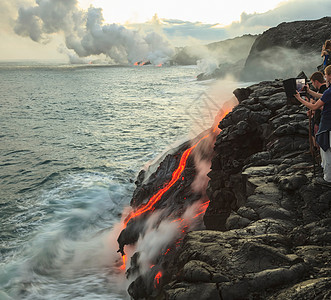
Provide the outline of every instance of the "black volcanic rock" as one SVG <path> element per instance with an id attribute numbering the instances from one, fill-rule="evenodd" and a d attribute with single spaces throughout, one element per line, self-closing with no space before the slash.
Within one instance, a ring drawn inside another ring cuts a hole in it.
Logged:
<path id="1" fill-rule="evenodd" d="M 309 152 L 308 121 L 305 107 L 287 101 L 281 80 L 261 82 L 233 92 L 238 96 L 239 103 L 219 124 L 220 132 L 215 141 L 213 152 L 209 154 L 212 158 L 211 170 L 208 174 L 210 179 L 206 193 L 210 201 L 204 217 L 205 230 L 196 230 L 184 233 L 181 241 L 169 246 L 169 252 L 161 253 L 148 273 L 140 274 L 138 262 L 139 252 L 133 256 L 128 274 L 136 277 L 129 287 L 129 292 L 133 299 L 281 299 L 330 299 L 331 265 L 331 188 L 314 184 L 313 179 L 322 174 L 321 168 Z M 178 162 L 180 154 L 188 148 L 188 143 L 166 158 L 146 182 L 144 171 L 138 176 L 137 187 L 132 202 L 134 208 L 146 201 L 146 196 L 154 193 L 162 184 L 163 180 L 167 181 Z M 196 173 L 193 159 L 189 161 L 183 175 L 185 179 L 175 184 L 158 205 L 179 213 L 185 203 L 197 200 L 199 196 L 191 192 L 190 187 Z M 144 217 L 129 222 L 119 238 L 120 245 L 134 243 L 142 232 Z M 159 283 L 155 284 L 155 276 L 160 269 L 164 273 Z"/>
<path id="2" fill-rule="evenodd" d="M 195 150 L 199 153 L 202 160 L 211 158 L 214 152 L 205 150 L 212 147 L 217 134 L 208 129 L 191 141 L 185 142 L 166 155 L 156 169 L 152 166 L 146 171 L 144 170 L 140 172 L 136 181 L 136 187 L 130 204 L 132 208 L 132 219 L 130 213 L 117 240 L 119 245 L 119 251 L 123 256 L 126 252 L 125 245 L 135 245 L 140 238 L 147 236 L 151 231 L 158 232 L 159 228 L 172 228 L 170 233 L 156 233 L 162 237 L 151 248 L 156 248 L 157 257 L 149 257 L 147 271 L 141 272 L 140 252 L 136 252 L 131 259 L 130 267 L 126 273 L 129 279 L 135 278 L 130 285 L 128 291 L 132 299 L 155 298 L 160 292 L 159 286 L 162 286 L 162 281 L 169 282 L 168 278 L 172 276 L 172 268 L 168 262 L 174 254 L 180 243 L 182 238 L 190 228 L 202 228 L 202 214 L 205 208 L 200 213 L 199 206 L 191 207 L 199 201 L 208 203 L 205 190 L 192 190 L 192 184 L 196 176 L 196 169 L 194 160 Z M 190 216 L 184 216 L 187 211 Z M 164 241 L 162 235 L 166 236 Z"/>
<path id="3" fill-rule="evenodd" d="M 275 46 L 297 49 L 306 49 L 307 51 L 320 52 L 322 45 L 326 39 L 330 38 L 329 30 L 331 25 L 331 17 L 325 17 L 318 20 L 297 21 L 291 22 L 284 22 L 266 31 L 255 40 L 250 54 L 254 54 L 254 52 L 260 52 Z"/>
<path id="4" fill-rule="evenodd" d="M 305 107 L 288 103 L 280 81 L 269 81 L 254 85 L 238 92 L 240 104 L 220 122 L 221 133 L 217 137 L 207 193 L 211 201 L 204 218 L 207 230 L 190 232 L 185 237 L 182 245 L 171 259 L 172 272 L 176 274 L 163 288 L 164 299 L 192 299 L 197 286 L 204 292 L 198 299 L 325 299 L 330 296 L 331 268 L 331 230 L 331 189 L 313 184 L 312 179 L 321 173 L 321 169 L 313 160 L 309 153 L 308 124 Z"/>
<path id="5" fill-rule="evenodd" d="M 127 223 L 127 227 L 123 229 L 118 238 L 119 250 L 123 255 L 125 245 L 135 244 L 138 240 L 139 236 L 144 233 L 146 220 L 155 209 L 162 210 L 162 214 L 159 216 L 160 220 L 167 219 L 171 214 L 172 218 L 179 217 L 186 209 L 190 205 L 201 198 L 201 194 L 193 192 L 190 187 L 195 177 L 195 169 L 193 160 L 190 156 L 187 161 L 185 170 L 181 173 L 181 179 L 174 183 L 172 187 L 167 191 L 155 205 L 153 210 L 148 211 L 139 216 L 132 219 Z M 153 174 L 145 181 L 145 172 L 140 173 L 136 182 L 137 186 L 135 190 L 130 204 L 132 208 L 136 209 L 146 204 L 150 199 L 154 195 L 168 183 L 172 179 L 172 174 L 177 167 L 182 154 L 189 147 L 189 143 L 185 143 L 173 154 L 168 154 Z"/>
<path id="6" fill-rule="evenodd" d="M 310 73 L 316 70 L 316 66 L 323 62 L 320 56 L 321 48 L 326 39 L 330 39 L 331 17 L 325 17 L 318 20 L 289 22 L 280 24 L 276 27 L 271 28 L 258 37 L 255 41 L 248 56 L 243 70 L 242 79 L 247 80 L 262 80 L 266 78 L 277 78 L 294 77 L 299 71 L 304 69 Z"/>

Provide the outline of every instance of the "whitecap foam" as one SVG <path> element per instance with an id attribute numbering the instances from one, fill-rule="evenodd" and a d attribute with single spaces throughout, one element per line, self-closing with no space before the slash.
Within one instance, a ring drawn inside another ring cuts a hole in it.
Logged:
<path id="1" fill-rule="evenodd" d="M 9 294 L 22 299 L 39 299 L 41 295 L 45 298 L 52 299 L 96 299 L 111 295 L 116 299 L 125 299 L 127 286 L 123 284 L 124 278 L 118 271 L 117 265 L 121 258 L 117 252 L 118 246 L 116 240 L 121 229 L 113 225 L 118 223 L 124 202 L 128 202 L 132 193 L 130 185 L 116 182 L 113 177 L 106 174 L 94 172 L 69 175 L 50 189 L 42 193 L 42 207 L 46 212 L 40 225 L 33 233 L 34 237 L 17 252 L 0 274 L 0 287 L 5 287 Z M 112 292 L 109 288 L 107 281 L 111 282 Z M 81 285 L 86 280 L 86 287 Z"/>

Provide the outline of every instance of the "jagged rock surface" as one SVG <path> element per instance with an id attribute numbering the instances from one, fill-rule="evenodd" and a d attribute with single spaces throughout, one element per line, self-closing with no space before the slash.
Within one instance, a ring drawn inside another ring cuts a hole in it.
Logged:
<path id="1" fill-rule="evenodd" d="M 315 172 L 318 176 L 321 171 L 320 167 L 314 164 L 309 152 L 308 129 L 308 121 L 305 109 L 301 106 L 289 103 L 286 98 L 281 81 L 269 81 L 254 85 L 234 92 L 240 103 L 219 125 L 222 131 L 217 138 L 209 185 L 207 191 L 211 201 L 204 218 L 207 230 L 190 232 L 185 238 L 181 247 L 174 256 L 170 257 L 172 277 L 165 283 L 160 298 L 180 300 L 191 299 L 200 291 L 200 299 L 329 299 L 331 295 L 331 244 L 331 215 L 330 211 L 331 199 L 331 188 L 312 184 Z"/>
<path id="2" fill-rule="evenodd" d="M 287 99 L 283 87 L 282 80 L 266 81 L 233 91 L 240 103 L 219 124 L 221 132 L 216 138 L 207 192 L 210 202 L 204 217 L 205 230 L 189 232 L 179 244 L 169 248 L 173 249 L 166 255 L 161 255 L 147 275 L 141 276 L 135 262 L 140 253 L 135 254 L 128 273 L 140 275 L 130 284 L 129 292 L 133 299 L 171 299 L 175 300 L 196 299 L 202 300 L 215 299 L 329 299 L 331 287 L 331 212 L 331 188 L 313 184 L 313 178 L 321 175 L 321 169 L 309 153 L 308 118 L 304 107 Z M 184 144 L 176 153 L 167 156 L 153 175 L 146 183 L 142 172 L 138 178 L 136 190 L 131 205 L 136 208 L 149 195 L 156 191 L 164 178 L 168 180 L 178 161 L 181 153 L 188 147 Z M 167 196 L 157 206 L 163 207 L 169 199 L 184 209 L 186 199 L 196 200 L 199 195 L 191 194 L 189 186 L 193 180 L 195 172 L 194 161 L 189 160 L 183 176 L 186 180 L 176 183 Z M 144 222 L 144 217 L 129 223 L 123 234 L 124 244 L 134 243 L 141 232 L 139 222 Z M 163 270 L 159 283 L 155 284 L 155 276 L 159 270 Z"/>

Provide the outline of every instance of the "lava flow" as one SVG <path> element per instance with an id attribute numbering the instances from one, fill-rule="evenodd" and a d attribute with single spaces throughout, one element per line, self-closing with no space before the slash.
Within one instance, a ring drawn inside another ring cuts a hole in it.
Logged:
<path id="1" fill-rule="evenodd" d="M 183 152 L 177 167 L 173 172 L 170 181 L 164 184 L 146 203 L 142 204 L 135 210 L 130 212 L 124 220 L 121 234 L 119 239 L 125 231 L 130 220 L 137 218 L 145 213 L 154 211 L 156 209 L 156 205 L 162 198 L 165 193 L 179 180 L 184 180 L 182 174 L 186 167 L 188 159 L 192 153 L 192 151 L 201 143 L 202 147 L 206 146 L 200 142 L 206 140 L 209 147 L 213 145 L 220 130 L 218 127 L 220 120 L 228 113 L 221 110 L 217 117 L 213 125 L 210 129 L 205 131 L 205 135 L 198 140 L 199 137 L 196 138 L 194 144 Z M 185 235 L 190 226 L 190 221 L 187 219 L 193 220 L 205 213 L 210 201 L 205 196 L 205 201 L 194 208 L 194 212 L 189 217 L 185 215 L 171 221 L 171 223 L 176 222 L 178 227 L 178 237 Z M 126 269 L 126 259 L 124 251 L 124 247 L 125 243 L 119 242 L 121 248 L 117 251 L 122 253 L 123 259 L 122 257 L 123 263 L 121 267 L 122 271 Z M 157 285 L 162 275 L 160 271 L 155 278 Z M 171 250 L 169 249 L 163 254 L 166 255 Z M 130 237 L 130 241 L 134 243 L 134 239 Z M 197 150 L 202 151 L 200 146 Z M 181 239 L 180 237 L 178 243 Z"/>
<path id="2" fill-rule="evenodd" d="M 154 287 L 157 288 L 159 286 L 161 277 L 162 277 L 162 273 L 160 270 L 156 275 L 154 279 Z"/>
<path id="3" fill-rule="evenodd" d="M 154 206 L 161 198 L 166 191 L 167 191 L 177 182 L 185 168 L 187 160 L 193 149 L 203 140 L 210 136 L 210 133 L 200 139 L 196 144 L 184 151 L 177 168 L 173 173 L 170 182 L 167 183 L 166 186 L 159 190 L 156 194 L 152 196 L 148 202 L 144 205 L 142 205 L 139 209 L 135 211 L 130 213 L 126 218 L 124 222 L 124 228 L 125 228 L 130 220 L 148 211 L 152 211 L 154 210 Z"/>
<path id="4" fill-rule="evenodd" d="M 199 145 L 199 143 L 207 138 L 212 134 L 213 138 L 217 132 L 219 123 L 221 119 L 222 119 L 226 116 L 228 112 L 224 112 L 223 110 L 220 110 L 219 114 L 218 114 L 214 123 L 214 127 L 209 129 L 209 133 L 204 136 L 197 142 L 192 146 L 186 150 L 183 153 L 178 166 L 176 170 L 173 172 L 171 180 L 162 188 L 155 194 L 151 197 L 147 203 L 142 205 L 135 211 L 130 212 L 128 216 L 124 219 L 124 229 L 130 220 L 143 214 L 148 211 L 152 211 L 155 209 L 154 206 L 161 198 L 164 194 L 166 192 L 179 180 L 184 169 L 185 169 L 187 160 L 192 151 Z M 208 206 L 209 202 L 204 206 L 205 210 L 200 213 L 204 213 Z"/>
<path id="5" fill-rule="evenodd" d="M 134 66 L 142 66 L 149 65 L 152 63 L 148 60 L 146 61 L 138 61 L 134 63 Z"/>
<path id="6" fill-rule="evenodd" d="M 196 218 L 202 214 L 204 214 L 210 202 L 210 200 L 207 201 L 201 204 L 200 209 L 200 211 L 196 213 L 196 215 L 192 218 Z"/>
<path id="7" fill-rule="evenodd" d="M 124 255 L 126 254 L 122 255 L 122 266 L 121 264 L 120 269 L 125 271 L 126 269 L 126 255 Z"/>

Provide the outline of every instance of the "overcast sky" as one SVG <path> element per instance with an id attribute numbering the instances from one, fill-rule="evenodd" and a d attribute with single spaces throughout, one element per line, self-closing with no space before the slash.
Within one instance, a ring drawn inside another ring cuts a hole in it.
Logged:
<path id="1" fill-rule="evenodd" d="M 272 0 L 233 0 L 229 1 L 217 0 L 194 1 L 180 0 L 155 1 L 149 0 L 134 1 L 130 0 L 113 1 L 107 0 L 12 0 L 0 0 L 0 60 L 7 59 L 63 59 L 65 55 L 59 52 L 59 48 L 64 49 L 65 39 L 68 44 L 68 36 L 72 36 L 73 28 L 75 28 L 75 40 L 70 41 L 71 49 L 75 49 L 76 53 L 87 55 L 86 47 L 83 52 L 77 45 L 77 36 L 84 36 L 77 31 L 77 24 L 83 28 L 87 26 L 83 22 L 88 8 L 92 5 L 96 8 L 102 8 L 94 13 L 99 19 L 98 24 L 107 25 L 115 23 L 117 27 L 113 27 L 112 35 L 104 36 L 104 39 L 114 36 L 114 28 L 120 30 L 119 23 L 127 29 L 126 38 L 131 31 L 137 31 L 141 33 L 156 32 L 165 39 L 173 46 L 182 46 L 197 43 L 207 43 L 243 35 L 261 33 L 271 27 L 285 21 L 306 20 L 316 19 L 326 16 L 331 16 L 331 0 L 290 0 L 286 1 Z M 19 14 L 19 8 L 24 8 L 24 12 Z M 106 27 L 110 31 L 110 26 L 103 26 L 103 32 Z M 97 53 L 95 48 L 91 51 L 91 53 Z M 85 33 L 85 44 L 87 39 Z"/>

